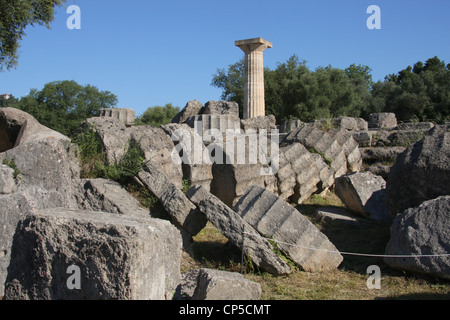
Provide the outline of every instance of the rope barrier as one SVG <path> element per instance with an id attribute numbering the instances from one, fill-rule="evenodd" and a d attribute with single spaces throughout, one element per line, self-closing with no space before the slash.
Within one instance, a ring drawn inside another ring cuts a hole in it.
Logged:
<path id="1" fill-rule="evenodd" d="M 258 234 L 259 237 L 276 242 L 277 243 L 284 244 L 308 250 L 319 251 L 338 254 L 344 255 L 359 256 L 369 257 L 390 258 L 410 258 L 433 257 L 450 257 L 450 254 L 441 254 L 419 255 L 413 255 L 415 254 L 407 255 L 389 255 L 371 254 L 359 253 L 347 252 L 343 252 L 332 250 L 308 247 L 285 242 L 262 236 Z M 245 232 L 242 233 L 245 234 L 254 236 L 256 234 L 252 234 Z"/>

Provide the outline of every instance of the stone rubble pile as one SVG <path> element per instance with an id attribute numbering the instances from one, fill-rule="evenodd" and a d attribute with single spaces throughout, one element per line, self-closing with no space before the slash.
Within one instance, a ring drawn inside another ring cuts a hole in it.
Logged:
<path id="1" fill-rule="evenodd" d="M 204 105 L 196 100 L 189 102 L 170 124 L 157 128 L 150 126 L 132 126 L 131 113 L 125 110 L 105 110 L 100 117 L 90 118 L 80 128 L 94 131 L 103 146 L 109 164 L 118 164 L 133 145 L 143 152 L 144 165 L 134 179 L 157 197 L 169 220 L 154 219 L 152 209 L 146 209 L 118 183 L 105 179 L 81 179 L 76 146 L 65 136 L 41 125 L 30 115 L 12 108 L 0 108 L 0 204 L 3 209 L 0 218 L 0 295 L 8 299 L 172 299 L 173 295 L 181 299 L 260 299 L 261 286 L 237 274 L 207 269 L 194 270 L 181 276 L 180 266 L 182 248 L 189 252 L 192 239 L 210 222 L 258 267 L 275 275 L 285 275 L 292 272 L 292 264 L 307 272 L 335 271 L 344 259 L 333 243 L 290 203 L 300 204 L 313 195 L 333 189 L 349 210 L 375 222 L 392 223 L 391 239 L 385 252 L 396 254 L 448 253 L 448 214 L 450 138 L 447 128 L 415 125 L 400 127 L 392 115 L 372 115 L 368 124 L 361 119 L 343 117 L 331 120 L 331 128 L 324 129 L 330 122 L 317 121 L 309 125 L 298 121 L 283 124 L 284 134 L 274 133 L 276 120 L 271 116 L 240 120 L 237 103 L 213 100 Z M 448 260 L 411 260 L 387 259 L 386 263 L 395 268 L 428 273 L 441 277 L 448 273 Z M 363 160 L 369 157 L 397 159 L 386 180 L 369 172 L 361 173 Z M 407 148 L 390 149 L 384 153 L 372 148 L 375 135 L 379 141 L 392 141 L 408 137 L 418 131 L 425 138 Z M 74 266 L 80 270 L 82 288 L 73 290 L 67 287 L 68 268 Z M 253 150 L 251 142 L 252 136 L 263 148 Z M 368 131 L 371 141 L 367 144 L 363 137 Z M 183 181 L 192 187 L 183 192 Z M 268 133 L 268 139 L 262 139 L 261 133 Z M 277 148 L 270 148 L 275 140 Z"/>

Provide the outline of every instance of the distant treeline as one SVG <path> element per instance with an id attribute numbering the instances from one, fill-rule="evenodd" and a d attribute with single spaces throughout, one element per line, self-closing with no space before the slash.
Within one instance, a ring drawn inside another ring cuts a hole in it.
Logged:
<path id="1" fill-rule="evenodd" d="M 279 122 L 288 119 L 298 119 L 308 122 L 315 119 L 348 116 L 367 118 L 371 113 L 384 112 L 394 112 L 400 121 L 415 121 L 432 120 L 436 122 L 443 122 L 450 120 L 450 64 L 447 65 L 437 57 L 431 58 L 424 63 L 420 61 L 395 74 L 387 75 L 383 81 L 373 82 L 370 68 L 366 66 L 353 64 L 344 70 L 330 66 L 317 68 L 313 71 L 309 70 L 305 61 L 302 61 L 294 54 L 285 63 L 279 63 L 274 71 L 265 67 L 266 113 L 274 115 Z M 235 101 L 242 106 L 244 98 L 244 61 L 243 59 L 225 69 L 219 69 L 213 76 L 212 85 L 222 89 L 222 99 Z"/>
<path id="2" fill-rule="evenodd" d="M 312 71 L 306 67 L 306 63 L 294 55 L 284 63 L 279 63 L 275 70 L 265 69 L 266 113 L 274 115 L 278 122 L 289 119 L 299 119 L 306 122 L 316 119 L 349 116 L 367 118 L 371 113 L 382 112 L 394 112 L 400 121 L 417 121 L 430 120 L 440 123 L 450 120 L 450 66 L 436 57 L 428 59 L 425 63 L 419 62 L 397 73 L 386 76 L 384 81 L 373 82 L 370 67 L 353 64 L 344 70 L 331 67 L 322 67 Z M 82 121 L 90 117 L 98 116 L 101 109 L 115 107 L 117 103 L 117 97 L 109 91 L 102 91 L 91 85 L 80 85 L 74 81 L 56 81 L 46 84 L 42 90 L 32 89 L 28 95 L 21 98 L 0 96 L 0 107 L 14 107 L 28 112 L 44 125 L 72 137 Z M 234 101 L 243 106 L 244 74 L 244 62 L 242 60 L 224 69 L 219 69 L 213 76 L 212 85 L 223 89 L 221 99 Z M 151 107 L 136 119 L 136 124 L 150 124 L 156 126 L 168 123 L 179 112 L 180 108 L 169 103 L 164 106 Z"/>

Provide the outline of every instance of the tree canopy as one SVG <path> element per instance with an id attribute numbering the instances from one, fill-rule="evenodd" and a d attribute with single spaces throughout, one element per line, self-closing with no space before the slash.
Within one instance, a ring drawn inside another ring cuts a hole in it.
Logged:
<path id="1" fill-rule="evenodd" d="M 266 113 L 274 115 L 278 121 L 294 118 L 309 121 L 316 119 L 343 116 L 350 116 L 368 118 L 370 113 L 379 112 L 394 112 L 399 120 L 405 121 L 430 119 L 439 122 L 448 120 L 450 115 L 450 67 L 436 57 L 428 59 L 425 64 L 420 61 L 395 74 L 388 75 L 383 82 L 373 82 L 370 66 L 352 64 L 344 70 L 330 66 L 320 67 L 313 71 L 306 66 L 306 62 L 293 55 L 285 63 L 279 63 L 274 70 L 264 68 L 266 102 Z M 225 69 L 218 69 L 212 80 L 211 85 L 222 89 L 222 99 L 236 101 L 241 107 L 243 103 L 244 73 L 244 61 L 243 59 Z"/>
<path id="2" fill-rule="evenodd" d="M 293 118 L 297 118 L 307 121 L 320 118 L 336 117 L 342 115 L 360 116 L 367 98 L 367 88 L 371 86 L 370 67 L 353 65 L 344 71 L 330 66 L 318 68 L 314 71 L 310 71 L 306 66 L 306 62 L 293 55 L 284 63 L 279 63 L 274 71 L 265 67 L 266 114 L 273 114 L 277 119 L 282 120 Z M 244 61 L 242 60 L 229 66 L 228 70 L 219 69 L 213 77 L 212 85 L 223 89 L 222 99 L 236 101 L 239 105 L 243 106 L 244 68 Z"/>
<path id="3" fill-rule="evenodd" d="M 83 121 L 90 117 L 98 116 L 101 109 L 114 107 L 117 103 L 117 97 L 109 91 L 100 91 L 95 86 L 89 85 L 83 86 L 74 81 L 57 81 L 46 84 L 42 90 L 32 89 L 28 95 L 22 98 L 13 106 L 31 114 L 42 124 L 66 135 L 72 137 L 75 131 Z"/>
<path id="4" fill-rule="evenodd" d="M 416 63 L 413 67 L 409 66 L 395 74 L 387 75 L 383 83 L 380 81 L 374 84 L 369 105 L 369 109 L 375 112 L 379 112 L 383 111 L 395 113 L 398 119 L 403 120 L 413 120 L 422 121 L 426 120 L 443 121 L 448 121 L 450 118 L 450 65 L 445 66 L 445 63 L 436 57 L 427 60 L 425 64 L 420 61 Z"/>
<path id="5" fill-rule="evenodd" d="M 50 27 L 50 22 L 54 20 L 55 10 L 55 6 L 60 6 L 67 0 L 0 0 L 0 71 L 8 70 L 16 66 L 18 62 L 18 49 L 20 46 L 20 41 L 25 35 L 25 28 L 30 25 L 32 26 L 36 24 Z"/>
<path id="6" fill-rule="evenodd" d="M 141 116 L 137 118 L 135 123 L 139 125 L 151 125 L 157 127 L 166 124 L 170 123 L 175 116 L 180 112 L 180 107 L 174 107 L 171 103 L 167 103 L 164 107 L 160 106 L 149 107 Z"/>

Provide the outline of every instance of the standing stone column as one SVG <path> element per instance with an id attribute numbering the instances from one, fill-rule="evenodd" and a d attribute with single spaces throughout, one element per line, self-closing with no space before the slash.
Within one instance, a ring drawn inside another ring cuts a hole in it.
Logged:
<path id="1" fill-rule="evenodd" d="M 272 43 L 262 38 L 255 38 L 244 40 L 236 41 L 235 45 L 242 49 L 245 54 L 245 76 L 244 99 L 244 106 L 243 119 L 255 118 L 259 116 L 265 116 L 265 102 L 264 79 L 263 52 L 268 48 L 272 48 Z"/>

